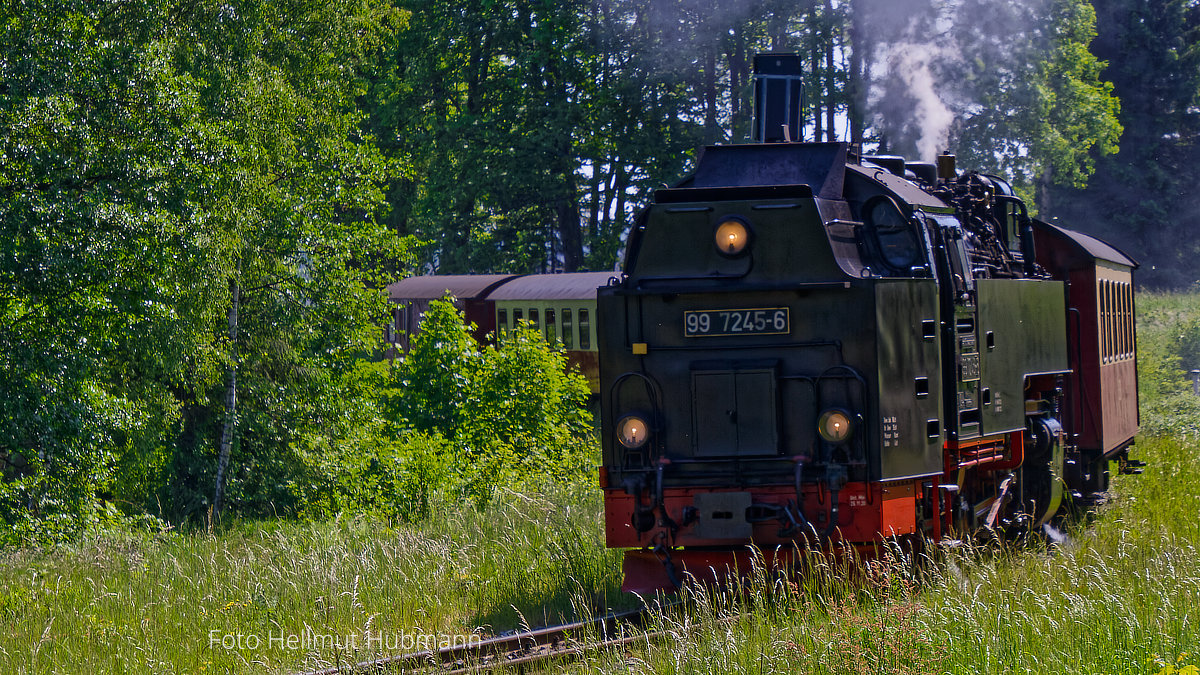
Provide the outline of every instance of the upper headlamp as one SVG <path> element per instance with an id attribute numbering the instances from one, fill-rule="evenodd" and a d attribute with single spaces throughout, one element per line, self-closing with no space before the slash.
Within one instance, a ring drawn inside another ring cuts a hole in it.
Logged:
<path id="1" fill-rule="evenodd" d="M 714 242 L 718 251 L 727 256 L 737 256 L 746 251 L 750 241 L 750 231 L 748 225 L 739 218 L 726 218 L 719 223 L 715 231 Z"/>

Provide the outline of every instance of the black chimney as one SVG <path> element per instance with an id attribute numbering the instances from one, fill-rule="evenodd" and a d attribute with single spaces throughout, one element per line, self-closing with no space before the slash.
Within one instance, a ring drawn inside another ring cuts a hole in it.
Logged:
<path id="1" fill-rule="evenodd" d="M 754 122 L 752 137 L 754 141 L 768 143 L 774 142 L 801 141 L 802 108 L 801 61 L 799 55 L 792 53 L 764 53 L 755 55 L 753 60 L 754 76 Z"/>

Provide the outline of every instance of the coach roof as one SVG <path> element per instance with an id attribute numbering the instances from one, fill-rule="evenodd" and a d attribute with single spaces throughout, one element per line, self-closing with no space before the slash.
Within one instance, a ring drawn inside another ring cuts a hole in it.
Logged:
<path id="1" fill-rule="evenodd" d="M 428 300 L 441 298 L 448 293 L 459 299 L 481 299 L 485 297 L 498 286 L 519 275 L 427 275 L 407 278 L 388 286 L 389 297 L 393 300 Z"/>
<path id="2" fill-rule="evenodd" d="M 490 300 L 595 300 L 597 288 L 608 285 L 609 279 L 619 276 L 614 272 L 581 272 L 573 273 L 529 275 L 516 278 L 498 287 L 488 296 Z"/>

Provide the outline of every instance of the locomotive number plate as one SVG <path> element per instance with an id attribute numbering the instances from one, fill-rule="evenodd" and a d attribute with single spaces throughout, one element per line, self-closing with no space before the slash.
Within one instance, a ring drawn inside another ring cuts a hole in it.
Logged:
<path id="1" fill-rule="evenodd" d="M 771 308 L 760 308 L 684 311 L 684 337 L 724 336 L 739 335 L 769 335 L 790 333 L 790 320 L 789 307 L 773 307 Z"/>

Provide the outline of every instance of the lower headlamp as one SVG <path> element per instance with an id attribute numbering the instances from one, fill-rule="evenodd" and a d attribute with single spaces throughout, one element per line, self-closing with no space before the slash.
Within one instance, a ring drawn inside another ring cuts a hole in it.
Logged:
<path id="1" fill-rule="evenodd" d="M 823 412 L 818 419 L 817 430 L 821 438 L 830 443 L 841 443 L 845 441 L 852 435 L 854 425 L 852 415 L 843 409 L 833 408 Z"/>
<path id="2" fill-rule="evenodd" d="M 649 426 L 643 418 L 637 415 L 627 415 L 619 420 L 616 427 L 617 438 L 621 445 L 629 449 L 635 449 L 645 445 L 649 437 Z"/>

